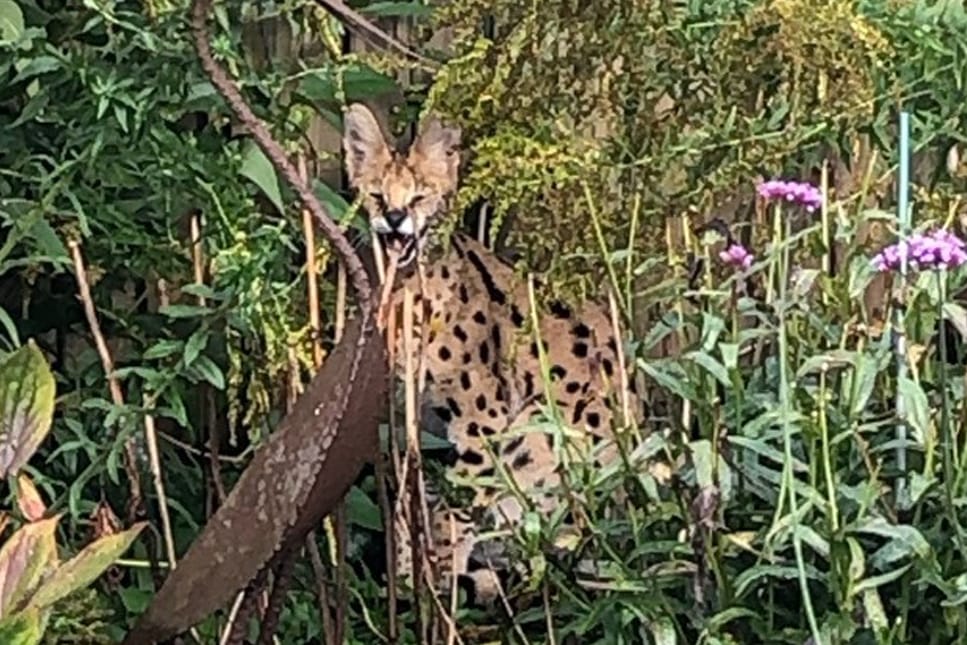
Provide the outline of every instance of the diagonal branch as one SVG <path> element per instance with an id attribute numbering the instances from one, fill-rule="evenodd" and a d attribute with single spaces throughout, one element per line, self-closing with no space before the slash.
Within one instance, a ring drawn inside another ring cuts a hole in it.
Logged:
<path id="1" fill-rule="evenodd" d="M 435 71 L 441 67 L 439 63 L 420 54 L 395 38 L 341 0 L 315 0 L 316 3 L 328 11 L 343 19 L 351 27 L 382 42 L 390 48 L 422 64 L 430 71 Z"/>

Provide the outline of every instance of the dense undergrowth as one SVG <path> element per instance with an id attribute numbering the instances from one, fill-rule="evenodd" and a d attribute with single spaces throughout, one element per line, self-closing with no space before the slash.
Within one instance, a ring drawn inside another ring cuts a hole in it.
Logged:
<path id="1" fill-rule="evenodd" d="M 513 590 L 510 616 L 461 608 L 457 619 L 464 642 L 741 643 L 946 643 L 967 641 L 965 372 L 960 347 L 967 316 L 955 297 L 964 285 L 963 269 L 917 273 L 905 295 L 906 371 L 898 376 L 888 275 L 876 275 L 871 256 L 893 240 L 897 111 L 913 115 L 915 225 L 960 230 L 967 166 L 959 160 L 966 130 L 967 18 L 961 1 L 746 0 L 623 2 L 454 0 L 433 15 L 421 5 L 393 2 L 355 3 L 370 16 L 407 16 L 418 44 L 437 26 L 454 29 L 448 60 L 429 85 L 396 86 L 394 73 L 408 67 L 397 55 L 343 53 L 341 25 L 310 2 L 222 4 L 215 50 L 242 81 L 247 98 L 293 153 L 306 150 L 304 132 L 314 114 L 339 128 L 339 108 L 351 99 L 402 103 L 397 126 L 432 106 L 462 125 L 470 154 L 458 205 L 486 213 L 495 238 L 502 229 L 525 267 L 547 270 L 553 290 L 572 297 L 603 297 L 602 284 L 612 289 L 634 334 L 626 340 L 652 400 L 631 462 L 600 473 L 573 468 L 580 489 L 561 505 L 586 522 L 585 538 L 571 555 L 547 555 L 550 527 L 530 517 L 511 542 L 530 571 Z M 182 554 L 259 439 L 271 430 L 315 360 L 306 292 L 305 235 L 291 195 L 243 133 L 238 133 L 194 60 L 180 0 L 68 3 L 43 0 L 0 0 L 0 341 L 7 352 L 34 339 L 51 364 L 58 391 L 51 433 L 26 469 L 58 523 L 59 541 L 75 554 L 95 536 L 150 519 L 124 559 L 86 593 L 66 598 L 48 622 L 46 642 L 112 642 L 143 609 L 164 573 L 167 550 L 145 435 L 146 417 L 156 428 L 175 550 Z M 382 643 L 388 629 L 377 496 L 369 473 L 348 500 L 348 642 Z M 323 642 L 312 569 L 304 564 L 283 615 L 280 642 Z M 824 183 L 822 209 L 775 208 L 754 194 L 758 180 L 778 175 Z M 86 275 L 119 387 L 112 393 L 78 295 L 77 273 Z M 719 259 L 721 231 L 697 229 L 716 216 L 756 258 L 748 269 L 736 270 Z M 338 318 L 335 271 L 329 265 L 319 280 L 323 349 L 330 347 Z M 316 182 L 316 191 L 352 229 L 362 225 L 341 186 Z M 671 463 L 671 477 L 658 481 L 635 465 L 653 456 Z M 399 618 L 405 642 L 415 642 L 411 606 Z M 270 63 L 254 47 L 273 37 L 281 43 Z M 214 642 L 221 617 L 198 627 L 205 642 Z M 8 487 L 5 507 L 17 508 L 17 486 Z M 624 503 L 611 494 L 619 485 L 632 493 Z M 315 260 L 327 267 L 328 250 L 321 244 Z M 13 526 L 31 518 L 14 511 Z"/>

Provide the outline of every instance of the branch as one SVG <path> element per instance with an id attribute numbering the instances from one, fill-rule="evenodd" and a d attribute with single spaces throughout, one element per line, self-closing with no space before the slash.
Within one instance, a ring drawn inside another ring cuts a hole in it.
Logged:
<path id="1" fill-rule="evenodd" d="M 430 71 L 435 71 L 440 68 L 440 64 L 420 54 L 396 39 L 341 0 L 314 0 L 318 5 L 341 18 L 348 23 L 350 27 L 354 27 L 358 30 L 381 41 L 390 47 L 422 64 Z"/>

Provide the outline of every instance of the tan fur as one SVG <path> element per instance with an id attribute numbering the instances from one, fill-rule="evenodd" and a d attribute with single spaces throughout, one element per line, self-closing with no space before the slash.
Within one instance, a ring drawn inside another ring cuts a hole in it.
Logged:
<path id="1" fill-rule="evenodd" d="M 495 593 L 493 572 L 486 568 L 469 572 L 480 529 L 470 518 L 482 515 L 489 527 L 509 527 L 521 522 L 527 505 L 546 515 L 561 504 L 550 491 L 559 486 L 562 447 L 555 445 L 552 435 L 527 429 L 547 401 L 555 403 L 563 422 L 588 441 L 576 441 L 587 449 L 613 439 L 613 416 L 609 398 L 618 396 L 620 352 L 606 309 L 595 303 L 574 311 L 560 304 L 541 314 L 538 327 L 552 381 L 545 392 L 526 283 L 505 263 L 475 240 L 458 233 L 449 246 L 426 266 L 423 293 L 416 274 L 404 279 L 394 292 L 393 303 L 401 315 L 403 287 L 418 293 L 417 309 L 431 331 L 423 355 L 428 376 L 423 408 L 442 420 L 459 457 L 450 474 L 475 480 L 473 501 L 469 509 L 449 509 L 439 500 L 432 505 L 431 533 L 437 549 L 433 559 L 445 592 L 451 575 L 470 575 L 486 601 Z M 432 120 L 424 128 L 406 156 L 390 152 L 369 110 L 355 105 L 348 111 L 345 141 L 350 178 L 358 192 L 379 191 L 385 201 L 402 204 L 416 192 L 423 194 L 421 202 L 442 207 L 456 187 L 459 132 Z M 396 518 L 399 574 L 405 578 L 413 573 L 407 526 L 400 516 Z M 524 495 L 522 499 L 496 484 L 502 471 Z M 431 222 L 440 212 L 426 208 L 420 214 L 421 222 Z M 615 452 L 602 445 L 597 457 L 611 460 Z M 633 393 L 624 393 L 631 401 L 630 409 L 639 410 Z M 397 353 L 401 367 L 403 360 L 401 338 Z M 451 521 L 458 539 L 451 541 Z"/>
<path id="2" fill-rule="evenodd" d="M 390 210 L 402 210 L 411 215 L 418 231 L 430 223 L 433 217 L 445 209 L 446 201 L 457 185 L 460 131 L 456 128 L 444 126 L 436 119 L 431 119 L 422 127 L 406 155 L 398 153 L 388 145 L 375 118 L 367 108 L 355 103 L 346 110 L 343 143 L 347 172 L 351 184 L 361 196 L 363 206 L 372 220 Z"/>

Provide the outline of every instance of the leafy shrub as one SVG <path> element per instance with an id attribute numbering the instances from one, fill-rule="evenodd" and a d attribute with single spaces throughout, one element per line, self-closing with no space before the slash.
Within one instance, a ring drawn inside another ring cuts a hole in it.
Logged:
<path id="1" fill-rule="evenodd" d="M 131 545 L 146 524 L 140 523 L 124 531 L 99 537 L 66 562 L 60 559 L 55 537 L 61 514 L 46 517 L 46 507 L 30 478 L 21 473 L 17 479 L 17 501 L 25 523 L 9 536 L 0 548 L 0 569 L 4 582 L 0 600 L 0 642 L 22 645 L 32 645 L 41 642 L 55 605 L 93 582 Z M 54 379 L 41 352 L 34 344 L 29 344 L 4 357 L 0 366 L 0 428 L 4 429 L 0 441 L 0 475 L 11 479 L 21 471 L 49 431 L 54 409 Z M 0 518 L 0 530 L 8 523 L 9 517 L 5 512 Z"/>

